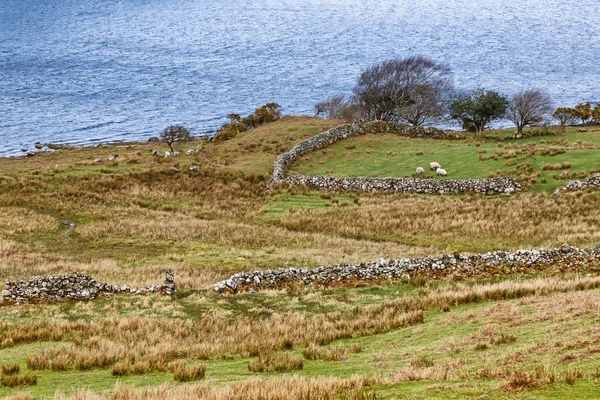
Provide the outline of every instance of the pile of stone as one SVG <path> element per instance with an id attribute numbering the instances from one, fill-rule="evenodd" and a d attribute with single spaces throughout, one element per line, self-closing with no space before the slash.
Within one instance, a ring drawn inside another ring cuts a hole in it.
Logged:
<path id="1" fill-rule="evenodd" d="M 421 258 L 381 259 L 369 263 L 333 265 L 311 269 L 284 269 L 248 272 L 235 274 L 228 279 L 217 283 L 212 287 L 216 293 L 235 293 L 271 289 L 279 289 L 296 284 L 301 284 L 316 287 L 324 287 L 347 286 L 362 282 L 391 281 L 409 280 L 419 277 L 431 279 L 464 279 L 480 275 L 497 276 L 521 273 L 530 273 L 551 268 L 559 270 L 579 270 L 600 265 L 600 246 L 590 249 L 579 249 L 565 244 L 562 248 L 535 250 L 519 250 L 515 252 L 503 252 L 499 251 L 466 256 L 459 254 L 431 256 Z"/>
<path id="2" fill-rule="evenodd" d="M 156 293 L 171 295 L 175 294 L 174 274 L 173 270 L 166 270 L 164 284 L 138 288 L 126 285 L 120 286 L 100 282 L 84 273 L 80 273 L 41 277 L 37 276 L 28 281 L 21 281 L 17 282 L 7 281 L 2 296 L 4 302 L 15 303 L 32 303 L 48 301 L 52 302 L 70 300 L 75 301 L 90 300 L 115 294 L 134 294 L 139 295 L 143 294 Z"/>
<path id="3" fill-rule="evenodd" d="M 555 195 L 567 191 L 575 191 L 587 189 L 589 188 L 594 189 L 600 189 L 600 174 L 593 174 L 584 181 L 583 182 L 578 180 L 567 181 L 565 185 L 556 189 L 554 193 Z"/>
<path id="4" fill-rule="evenodd" d="M 463 135 L 444 132 L 433 127 L 428 128 L 392 122 L 377 121 L 363 123 L 343 124 L 296 144 L 290 151 L 280 154 L 275 161 L 271 182 L 273 184 L 282 184 L 285 178 L 285 173 L 289 165 L 297 160 L 297 158 L 316 150 L 323 148 L 341 140 L 368 133 L 391 133 L 410 138 L 427 138 L 451 140 L 460 139 L 464 139 Z"/>
<path id="5" fill-rule="evenodd" d="M 291 185 L 301 185 L 313 189 L 333 191 L 353 191 L 376 192 L 441 194 L 457 194 L 471 192 L 488 195 L 512 194 L 521 189 L 520 183 L 510 178 L 506 177 L 483 179 L 451 180 L 408 178 L 351 177 L 347 178 L 337 178 L 329 176 L 310 176 L 296 175 L 285 178 L 284 182 Z"/>

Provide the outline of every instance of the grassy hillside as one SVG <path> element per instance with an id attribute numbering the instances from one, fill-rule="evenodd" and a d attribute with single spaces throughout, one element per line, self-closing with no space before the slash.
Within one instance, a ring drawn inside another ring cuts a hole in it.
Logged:
<path id="1" fill-rule="evenodd" d="M 569 179 L 583 179 L 593 171 L 600 172 L 600 162 L 598 156 L 600 145 L 600 127 L 589 127 L 586 132 L 578 132 L 576 128 L 568 128 L 565 134 L 554 136 L 544 136 L 515 140 L 507 139 L 508 135 L 504 132 L 492 134 L 483 142 L 469 140 L 459 141 L 445 141 L 426 139 L 409 139 L 390 134 L 376 134 L 361 136 L 338 142 L 327 148 L 305 156 L 291 168 L 292 172 L 308 175 L 365 176 L 407 177 L 415 173 L 415 169 L 420 166 L 426 169 L 426 177 L 437 178 L 434 171 L 429 171 L 428 165 L 432 161 L 438 161 L 448 172 L 448 176 L 440 179 L 457 179 L 484 178 L 500 175 L 510 175 L 532 186 L 531 190 L 550 192 L 562 185 Z"/>
<path id="2" fill-rule="evenodd" d="M 225 143 L 196 142 L 177 145 L 180 151 L 198 147 L 198 153 L 166 159 L 151 156 L 152 149 L 166 150 L 166 146 L 144 143 L 62 150 L 29 158 L 0 159 L 0 276 L 5 279 L 27 279 L 35 275 L 83 271 L 107 282 L 139 286 L 160 283 L 164 268 L 175 269 L 178 292 L 174 298 L 117 296 L 92 302 L 16 306 L 0 305 L 0 365 L 19 364 L 19 375 L 37 373 L 37 385 L 25 387 L 0 386 L 0 395 L 51 399 L 57 391 L 87 400 L 108 392 L 121 399 L 172 398 L 259 398 L 301 398 L 306 395 L 352 399 L 413 397 L 422 398 L 588 397 L 595 393 L 600 375 L 595 356 L 598 350 L 597 305 L 600 296 L 597 266 L 585 271 L 546 270 L 535 276 L 490 277 L 476 282 L 396 282 L 378 286 L 321 290 L 292 287 L 285 291 L 216 296 L 209 285 L 239 270 L 303 267 L 459 251 L 467 252 L 570 245 L 594 247 L 600 240 L 600 193 L 594 192 L 568 193 L 555 198 L 538 182 L 532 191 L 508 197 L 324 193 L 299 188 L 268 190 L 266 184 L 274 158 L 297 142 L 332 127 L 336 122 L 300 117 L 287 119 L 255 129 Z M 355 138 L 313 154 L 293 167 L 296 172 L 348 168 L 348 174 L 377 175 L 386 163 L 368 165 L 368 160 L 403 159 L 399 152 L 414 153 L 415 162 L 444 154 L 455 158 L 435 160 L 455 166 L 470 156 L 478 167 L 517 159 L 478 161 L 478 156 L 525 149 L 527 141 L 541 148 L 552 147 L 551 139 L 576 144 L 579 139 L 588 150 L 570 149 L 553 157 L 534 154 L 536 168 L 544 163 L 573 162 L 569 172 L 593 167 L 574 156 L 593 149 L 598 133 L 589 132 L 511 142 L 452 143 L 405 140 L 384 135 Z M 173 378 L 205 366 L 206 377 L 186 385 Z M 345 161 L 341 153 L 361 151 L 360 163 Z M 400 176 L 412 173 L 391 168 Z M 448 167 L 451 176 L 461 170 Z"/>

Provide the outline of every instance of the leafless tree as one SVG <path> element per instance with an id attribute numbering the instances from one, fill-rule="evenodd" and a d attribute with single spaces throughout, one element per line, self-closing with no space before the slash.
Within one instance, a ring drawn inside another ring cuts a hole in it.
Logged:
<path id="1" fill-rule="evenodd" d="M 344 109 L 349 105 L 345 94 L 341 93 L 339 94 L 331 95 L 324 101 L 315 104 L 315 116 L 321 116 L 327 119 L 343 119 Z"/>
<path id="2" fill-rule="evenodd" d="M 515 124 L 520 135 L 525 127 L 537 124 L 543 121 L 544 117 L 552 113 L 553 107 L 551 97 L 541 89 L 533 88 L 534 89 L 521 90 L 510 98 L 507 110 L 507 118 Z"/>
<path id="3" fill-rule="evenodd" d="M 454 89 L 451 70 L 448 66 L 440 64 L 421 56 L 402 59 L 393 59 L 371 66 L 362 72 L 353 91 L 352 103 L 360 108 L 365 119 L 372 120 L 402 120 L 415 125 L 420 125 L 431 119 L 443 116 L 446 110 L 447 103 Z"/>

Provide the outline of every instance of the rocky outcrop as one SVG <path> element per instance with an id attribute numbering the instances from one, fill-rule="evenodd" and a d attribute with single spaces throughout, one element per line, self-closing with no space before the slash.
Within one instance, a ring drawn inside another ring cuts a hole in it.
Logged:
<path id="1" fill-rule="evenodd" d="M 82 273 L 69 274 L 43 277 L 37 276 L 28 281 L 21 281 L 17 282 L 7 281 L 2 296 L 4 302 L 13 303 L 32 303 L 48 301 L 53 302 L 69 300 L 75 301 L 90 300 L 100 297 L 109 296 L 115 294 L 136 294 L 161 293 L 167 295 L 175 294 L 174 275 L 173 270 L 166 270 L 164 284 L 139 288 L 126 285 L 120 286 L 105 283 L 98 281 L 86 274 Z"/>
<path id="2" fill-rule="evenodd" d="M 590 188 L 593 189 L 600 189 L 600 174 L 593 174 L 584 181 L 575 180 L 571 181 L 567 181 L 565 185 L 556 189 L 554 194 L 560 194 L 561 192 L 582 190 Z"/>
<path id="3" fill-rule="evenodd" d="M 286 176 L 287 167 L 301 156 L 330 145 L 340 140 L 368 133 L 391 133 L 411 138 L 428 138 L 449 140 L 464 139 L 464 135 L 444 132 L 435 128 L 417 127 L 393 122 L 373 121 L 372 122 L 341 125 L 297 144 L 290 151 L 280 154 L 276 159 L 270 184 L 277 184 L 300 185 L 315 189 L 341 191 L 357 191 L 442 194 L 455 194 L 469 192 L 492 195 L 497 194 L 511 194 L 521 189 L 521 184 L 509 178 L 472 179 L 466 180 L 449 180 L 429 179 L 366 177 L 338 178 L 327 176 Z"/>
<path id="4" fill-rule="evenodd" d="M 275 161 L 271 182 L 273 184 L 281 184 L 285 179 L 285 173 L 289 165 L 294 162 L 301 156 L 330 145 L 340 140 L 369 133 L 390 133 L 411 138 L 427 138 L 451 140 L 464 139 L 463 135 L 449 133 L 433 128 L 417 127 L 409 125 L 382 121 L 372 121 L 364 123 L 343 124 L 308 139 L 295 145 L 287 152 L 280 154 Z"/>
<path id="5" fill-rule="evenodd" d="M 335 265 L 309 269 L 285 269 L 247 272 L 235 274 L 228 279 L 215 284 L 213 288 L 216 293 L 235 293 L 253 290 L 278 289 L 295 284 L 300 284 L 318 287 L 349 286 L 362 282 L 410 280 L 419 277 L 434 279 L 452 278 L 457 279 L 469 278 L 484 274 L 491 276 L 520 273 L 530 273 L 551 268 L 559 270 L 578 270 L 600 265 L 600 245 L 592 249 L 580 249 L 566 245 L 561 248 L 536 250 L 519 250 L 515 252 L 503 252 L 499 251 L 473 255 L 463 255 L 459 254 L 432 256 L 421 258 L 381 259 L 368 263 Z"/>
<path id="6" fill-rule="evenodd" d="M 489 195 L 500 194 L 512 194 L 516 191 L 521 189 L 520 183 L 508 177 L 481 179 L 453 180 L 410 178 L 390 178 L 364 177 L 336 178 L 328 176 L 306 176 L 298 175 L 285 178 L 284 182 L 293 185 L 300 185 L 314 189 L 334 191 L 392 192 L 397 193 L 453 194 L 471 192 Z"/>

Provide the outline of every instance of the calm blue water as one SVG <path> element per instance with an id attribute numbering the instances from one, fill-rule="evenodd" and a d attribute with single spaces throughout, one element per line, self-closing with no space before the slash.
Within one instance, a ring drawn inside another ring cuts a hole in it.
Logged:
<path id="1" fill-rule="evenodd" d="M 455 0 L 231 0 L 227 1 L 187 0 L 0 0 L 0 155 L 18 154 L 23 146 L 31 148 L 34 141 L 81 144 L 102 141 L 147 139 L 169 124 L 184 124 L 197 134 L 215 130 L 228 112 L 248 113 L 268 100 L 281 103 L 286 114 L 311 114 L 314 103 L 332 93 L 350 90 L 362 68 L 387 58 L 420 54 L 448 63 L 455 71 L 457 87 L 468 88 L 480 85 L 510 93 L 522 87 L 537 86 L 549 90 L 558 105 L 571 105 L 583 101 L 600 102 L 600 0 Z"/>

